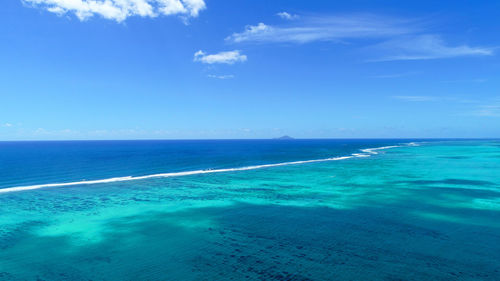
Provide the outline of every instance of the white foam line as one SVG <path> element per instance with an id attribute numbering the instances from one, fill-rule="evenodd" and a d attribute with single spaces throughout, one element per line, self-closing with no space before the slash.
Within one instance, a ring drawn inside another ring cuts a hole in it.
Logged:
<path id="1" fill-rule="evenodd" d="M 353 153 L 352 156 L 357 157 L 369 157 L 372 155 L 367 154 L 357 153 Z"/>
<path id="2" fill-rule="evenodd" d="M 361 151 L 369 154 L 378 154 L 377 150 L 383 150 L 392 148 L 401 147 L 400 145 L 395 145 L 397 146 L 386 146 L 382 147 L 374 148 L 361 149 Z"/>
<path id="3" fill-rule="evenodd" d="M 361 151 L 366 153 L 354 153 L 349 156 L 336 157 L 312 160 L 308 160 L 288 162 L 250 166 L 235 168 L 230 168 L 206 170 L 199 170 L 180 172 L 163 173 L 141 176 L 133 176 L 119 177 L 97 180 L 82 181 L 63 183 L 56 183 L 22 186 L 0 189 L 0 193 L 5 193 L 32 190 L 51 187 L 64 187 L 80 185 L 85 185 L 118 182 L 149 179 L 156 178 L 177 177 L 204 174 L 217 173 L 252 170 L 266 168 L 293 165 L 331 161 L 336 161 L 360 157 L 369 157 L 374 154 L 379 154 L 375 151 L 399 147 L 402 146 L 397 146 L 388 146 L 375 148 L 361 149 Z M 413 146 L 415 144 L 406 144 L 409 146 Z"/>

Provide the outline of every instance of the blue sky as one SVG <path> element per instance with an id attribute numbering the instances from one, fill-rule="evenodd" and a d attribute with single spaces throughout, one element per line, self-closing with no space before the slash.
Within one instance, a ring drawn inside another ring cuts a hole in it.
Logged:
<path id="1" fill-rule="evenodd" d="M 5 2 L 0 12 L 0 140 L 90 139 L 269 138 L 287 134 L 299 138 L 500 137 L 500 80 L 498 1 L 290 1 L 142 0 L 10 0 Z"/>

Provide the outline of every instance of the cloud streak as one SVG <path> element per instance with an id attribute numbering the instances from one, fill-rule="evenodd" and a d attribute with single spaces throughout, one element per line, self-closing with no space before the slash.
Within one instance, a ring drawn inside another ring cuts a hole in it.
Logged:
<path id="1" fill-rule="evenodd" d="M 234 78 L 234 75 L 218 75 L 211 74 L 207 75 L 207 77 L 212 78 L 219 79 L 223 80 L 230 79 Z"/>
<path id="2" fill-rule="evenodd" d="M 331 16 L 323 17 L 307 18 L 292 25 L 272 26 L 261 23 L 254 25 L 247 25 L 244 31 L 238 33 L 234 33 L 226 38 L 226 41 L 235 43 L 248 42 L 275 43 L 308 43 L 316 41 L 340 41 L 345 39 L 368 38 L 385 38 L 398 35 L 408 34 L 415 31 L 409 22 L 391 19 L 383 19 L 373 16 Z"/>
<path id="3" fill-rule="evenodd" d="M 371 76 L 370 78 L 383 79 L 398 78 L 405 77 L 413 75 L 418 74 L 418 72 L 404 72 L 406 73 L 402 73 L 384 74 Z"/>
<path id="4" fill-rule="evenodd" d="M 415 60 L 422 60 L 470 56 L 490 56 L 494 54 L 493 49 L 481 47 L 472 47 L 467 45 L 451 46 L 447 45 L 441 37 L 437 35 L 427 35 L 421 35 L 399 38 L 381 43 L 372 47 L 372 49 L 388 54 L 380 58 L 372 61 Z"/>
<path id="5" fill-rule="evenodd" d="M 233 64 L 237 62 L 244 62 L 248 59 L 246 55 L 241 54 L 239 50 L 221 52 L 214 54 L 206 54 L 204 51 L 200 50 L 194 54 L 194 61 L 203 63 L 208 64 Z"/>
<path id="6" fill-rule="evenodd" d="M 491 105 L 486 105 L 480 106 L 478 110 L 475 113 L 474 111 L 474 115 L 484 117 L 500 117 L 500 104 L 489 104 Z"/>
<path id="7" fill-rule="evenodd" d="M 435 101 L 436 99 L 436 97 L 428 96 L 393 96 L 392 98 L 410 102 L 420 102 Z"/>
<path id="8" fill-rule="evenodd" d="M 22 0 L 22 2 L 33 7 L 40 8 L 59 15 L 73 14 L 82 21 L 84 21 L 94 16 L 100 16 L 106 19 L 113 20 L 117 22 L 122 22 L 132 16 L 148 17 L 152 18 L 160 16 L 178 15 L 186 19 L 190 17 L 197 17 L 200 11 L 204 10 L 206 7 L 204 0 Z"/>
<path id="9" fill-rule="evenodd" d="M 276 43 L 303 44 L 315 42 L 352 43 L 365 46 L 361 48 L 373 58 L 366 61 L 370 62 L 393 61 L 402 60 L 420 60 L 439 59 L 470 56 L 489 56 L 494 55 L 494 48 L 471 46 L 463 44 L 454 46 L 446 42 L 441 36 L 434 34 L 429 34 L 425 25 L 418 21 L 383 17 L 371 15 L 349 15 L 345 16 L 326 16 L 301 18 L 295 21 L 277 25 L 268 25 L 262 22 L 255 25 L 247 25 L 243 31 L 234 33 L 225 38 L 226 42 L 233 43 Z M 280 13 L 282 18 L 288 18 L 288 13 L 284 14 Z"/>

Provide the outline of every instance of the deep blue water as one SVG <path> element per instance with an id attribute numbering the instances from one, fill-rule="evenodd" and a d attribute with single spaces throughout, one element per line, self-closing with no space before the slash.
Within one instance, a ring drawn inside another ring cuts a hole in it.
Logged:
<path id="1" fill-rule="evenodd" d="M 115 177 L 148 175 L 152 174 L 207 169 L 229 168 L 303 160 L 318 159 L 349 155 L 358 151 L 362 148 L 384 146 L 409 142 L 411 140 L 365 140 L 353 139 L 351 140 L 198 140 L 104 141 L 67 141 L 19 142 L 0 142 L 0 188 L 29 185 L 105 179 Z"/>

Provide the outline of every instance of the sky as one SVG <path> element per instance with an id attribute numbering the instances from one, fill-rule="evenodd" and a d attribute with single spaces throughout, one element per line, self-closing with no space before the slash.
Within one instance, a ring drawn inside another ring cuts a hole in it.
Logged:
<path id="1" fill-rule="evenodd" d="M 236 1 L 190 0 L 7 0 L 0 11 L 0 140 L 171 139 L 205 139 L 270 138 L 288 135 L 299 138 L 500 138 L 500 35 L 500 1 L 347 1 L 247 0 Z"/>

